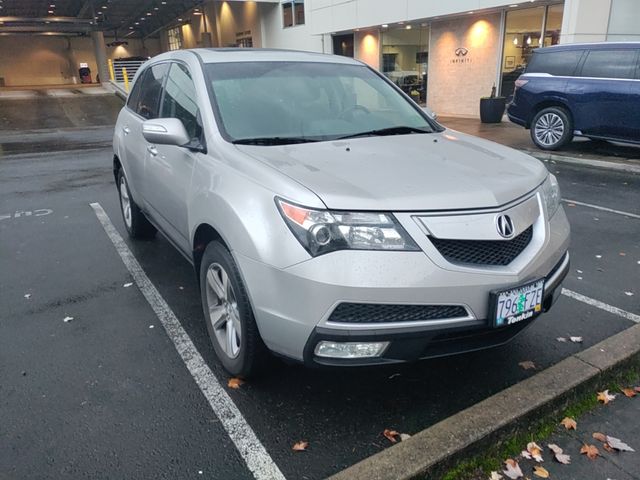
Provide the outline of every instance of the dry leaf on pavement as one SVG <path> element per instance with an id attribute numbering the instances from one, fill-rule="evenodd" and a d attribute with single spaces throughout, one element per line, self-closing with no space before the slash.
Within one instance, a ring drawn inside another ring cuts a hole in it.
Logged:
<path id="1" fill-rule="evenodd" d="M 292 447 L 292 450 L 295 451 L 306 451 L 309 445 L 309 443 L 305 441 L 298 441 L 300 442 L 296 442 Z"/>
<path id="2" fill-rule="evenodd" d="M 502 480 L 503 478 L 502 474 L 501 476 L 497 471 L 492 471 L 490 475 L 489 480 Z"/>
<path id="3" fill-rule="evenodd" d="M 616 398 L 616 394 L 610 394 L 608 389 L 597 393 L 597 400 L 603 403 L 603 404 L 607 404 L 611 401 L 612 401 Z"/>
<path id="4" fill-rule="evenodd" d="M 624 451 L 635 452 L 635 450 L 628 445 L 617 438 L 609 436 L 606 436 L 606 440 L 608 445 L 609 445 L 614 449 L 620 451 Z"/>
<path id="5" fill-rule="evenodd" d="M 532 458 L 537 462 L 539 463 L 544 461 L 542 457 L 542 451 L 541 447 L 534 442 L 530 442 L 527 446 L 527 450 L 526 452 L 531 456 L 526 458 Z M 523 454 L 525 453 L 524 451 Z"/>
<path id="6" fill-rule="evenodd" d="M 524 477 L 518 462 L 512 459 L 508 459 L 504 462 L 506 467 L 503 472 L 506 476 L 513 480 Z"/>
<path id="7" fill-rule="evenodd" d="M 567 465 L 571 463 L 571 460 L 569 455 L 565 454 L 564 453 L 562 448 L 557 445 L 553 444 L 549 444 L 548 446 L 550 450 L 554 453 L 554 457 L 559 463 Z"/>
<path id="8" fill-rule="evenodd" d="M 569 337 L 570 341 L 574 343 L 582 343 L 583 341 L 583 337 L 579 336 L 573 336 Z"/>
<path id="9" fill-rule="evenodd" d="M 397 438 L 395 438 L 400 436 L 399 432 L 398 432 L 394 430 L 386 429 L 383 431 L 383 435 L 392 443 L 396 443 L 397 442 Z"/>
<path id="10" fill-rule="evenodd" d="M 603 445 L 603 449 L 607 451 L 609 453 L 614 453 L 615 451 L 608 443 L 604 443 Z"/>
<path id="11" fill-rule="evenodd" d="M 636 397 L 637 393 L 634 389 L 630 388 L 621 388 L 622 393 L 627 397 L 630 398 Z"/>
<path id="12" fill-rule="evenodd" d="M 228 387 L 232 389 L 239 389 L 242 384 L 243 386 L 244 382 L 242 379 L 233 377 L 235 378 L 230 378 L 228 381 Z"/>
<path id="13" fill-rule="evenodd" d="M 569 417 L 565 417 L 560 423 L 562 425 L 568 430 L 572 430 L 570 429 L 576 430 L 577 428 L 577 424 L 575 420 L 573 418 Z"/>
<path id="14" fill-rule="evenodd" d="M 518 364 L 518 365 L 525 370 L 534 369 L 536 369 L 536 366 L 533 361 L 523 361 Z"/>
<path id="15" fill-rule="evenodd" d="M 606 437 L 607 436 L 599 432 L 594 432 L 592 435 L 593 438 L 601 442 L 605 443 L 607 442 Z"/>
<path id="16" fill-rule="evenodd" d="M 567 342 L 567 339 L 564 337 L 557 337 L 556 339 L 558 342 L 565 343 Z"/>
<path id="17" fill-rule="evenodd" d="M 544 468 L 538 465 L 534 466 L 534 475 L 541 478 L 549 478 L 549 472 Z"/>
<path id="18" fill-rule="evenodd" d="M 593 460 L 594 459 L 598 456 L 600 455 L 598 449 L 594 445 L 590 445 L 584 444 L 581 449 L 580 452 L 582 454 L 586 454 L 588 458 Z"/>

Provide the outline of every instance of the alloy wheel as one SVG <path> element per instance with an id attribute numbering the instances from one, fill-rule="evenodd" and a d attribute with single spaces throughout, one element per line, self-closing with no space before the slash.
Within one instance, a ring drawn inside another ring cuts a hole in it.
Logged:
<path id="1" fill-rule="evenodd" d="M 131 203 L 129 196 L 125 178 L 122 175 L 120 182 L 120 196 L 121 206 L 125 223 L 128 228 L 131 228 L 132 224 L 132 220 Z"/>
<path id="2" fill-rule="evenodd" d="M 227 273 L 219 263 L 212 263 L 207 270 L 206 281 L 206 293 L 208 314 L 217 342 L 224 353 L 230 358 L 237 358 L 240 352 L 242 333 L 242 327 L 236 297 Z"/>
<path id="3" fill-rule="evenodd" d="M 544 114 L 539 117 L 535 125 L 535 135 L 537 140 L 544 146 L 552 146 L 558 143 L 563 136 L 565 129 L 565 125 L 563 119 L 557 114 L 549 112 Z"/>

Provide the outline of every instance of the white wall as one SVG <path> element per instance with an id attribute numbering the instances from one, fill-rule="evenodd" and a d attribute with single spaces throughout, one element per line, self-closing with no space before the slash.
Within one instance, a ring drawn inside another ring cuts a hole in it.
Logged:
<path id="1" fill-rule="evenodd" d="M 277 4 L 260 3 L 259 7 L 263 36 L 263 46 L 267 48 L 277 48 L 303 50 L 308 51 L 323 52 L 323 35 L 313 35 L 310 23 L 309 7 L 305 4 L 305 25 L 301 25 L 285 28 L 283 28 L 281 6 Z M 330 37 L 324 47 L 324 52 L 331 52 Z"/>
<path id="2" fill-rule="evenodd" d="M 479 98 L 489 95 L 495 82 L 501 47 L 500 32 L 500 13 L 481 16 L 459 17 L 454 19 L 432 22 L 428 70 L 427 105 L 440 115 L 479 116 Z M 469 52 L 464 56 L 455 56 L 455 50 L 460 47 L 465 47 Z"/>
<path id="3" fill-rule="evenodd" d="M 353 0 L 306 0 L 308 13 L 312 18 L 312 31 L 317 34 L 335 32 L 357 28 L 363 28 L 407 20 L 428 18 L 484 9 L 507 6 L 514 3 L 515 0 Z"/>

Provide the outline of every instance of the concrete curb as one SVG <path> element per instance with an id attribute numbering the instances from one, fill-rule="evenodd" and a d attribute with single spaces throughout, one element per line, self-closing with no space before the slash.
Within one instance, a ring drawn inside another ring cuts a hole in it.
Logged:
<path id="1" fill-rule="evenodd" d="M 525 150 L 520 150 L 540 160 L 547 162 L 554 162 L 584 166 L 588 166 L 594 168 L 610 170 L 621 172 L 640 174 L 640 163 L 636 164 L 625 163 L 621 161 L 607 161 L 568 156 L 537 151 Z"/>
<path id="2" fill-rule="evenodd" d="M 574 399 L 603 385 L 623 369 L 640 366 L 640 324 L 631 327 L 581 352 L 566 358 L 557 364 L 474 405 L 414 435 L 410 438 L 362 461 L 332 476 L 329 480 L 391 480 L 438 479 L 457 463 L 482 452 L 534 421 L 558 412 Z"/>

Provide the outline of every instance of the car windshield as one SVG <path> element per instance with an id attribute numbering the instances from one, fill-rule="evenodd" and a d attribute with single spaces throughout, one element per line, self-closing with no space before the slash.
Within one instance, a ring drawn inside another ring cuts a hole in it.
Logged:
<path id="1" fill-rule="evenodd" d="M 264 145 L 313 142 L 363 136 L 416 134 L 432 133 L 434 129 L 416 104 L 405 98 L 383 79 L 366 66 L 328 63 L 286 62 L 236 62 L 207 64 L 205 68 L 212 90 L 221 128 L 231 142 Z"/>

